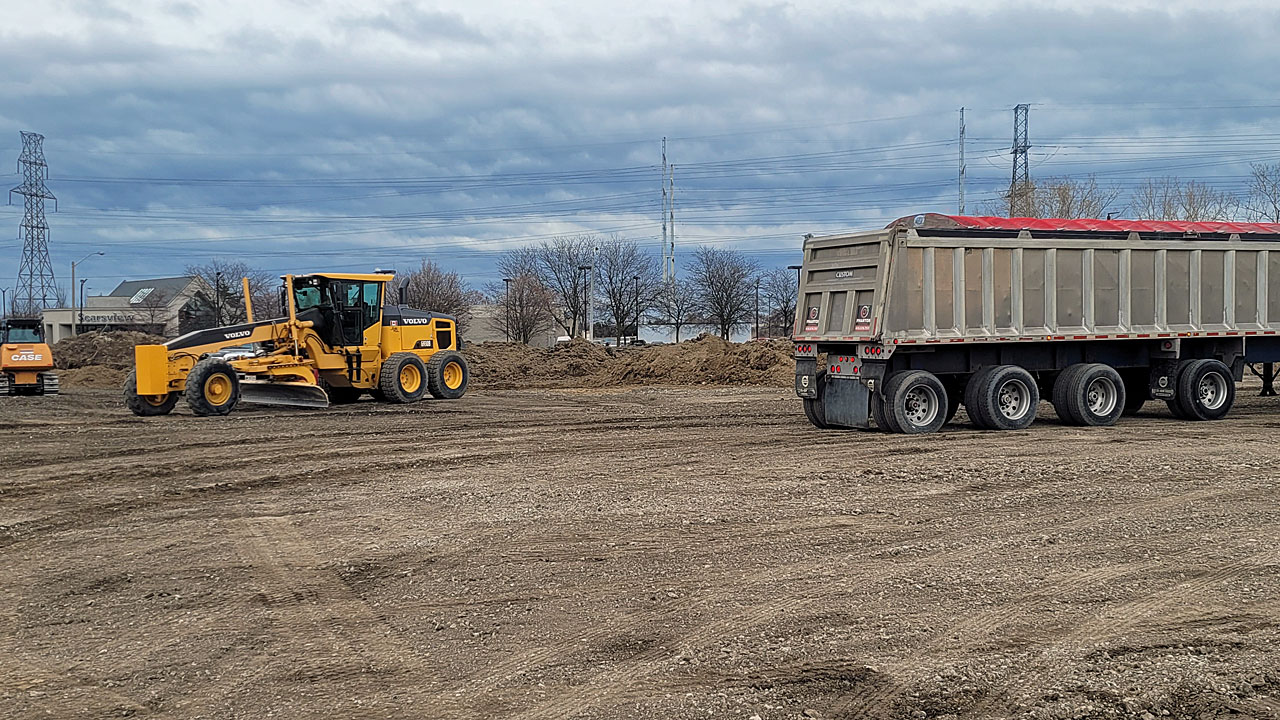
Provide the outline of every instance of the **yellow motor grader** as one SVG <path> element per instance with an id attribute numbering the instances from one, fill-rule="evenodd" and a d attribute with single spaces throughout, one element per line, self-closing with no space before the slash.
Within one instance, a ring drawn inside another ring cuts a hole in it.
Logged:
<path id="1" fill-rule="evenodd" d="M 390 274 L 317 273 L 282 277 L 281 300 L 288 317 L 255 321 L 246 278 L 243 282 L 247 320 L 242 324 L 191 332 L 161 345 L 140 345 L 135 347 L 135 370 L 130 373 L 124 387 L 125 404 L 138 416 L 167 415 L 181 397 L 196 416 L 228 415 L 240 401 L 277 405 L 317 407 L 354 402 L 366 392 L 379 400 L 398 403 L 416 402 L 427 394 L 440 399 L 458 399 L 465 393 L 469 378 L 467 363 L 459 351 L 457 325 L 454 317 L 385 303 Z"/>

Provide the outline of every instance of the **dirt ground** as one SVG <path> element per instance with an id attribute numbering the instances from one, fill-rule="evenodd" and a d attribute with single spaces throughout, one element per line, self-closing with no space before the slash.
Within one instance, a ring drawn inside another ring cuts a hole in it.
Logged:
<path id="1" fill-rule="evenodd" d="M 398 407 L 365 402 L 325 411 L 246 409 L 226 418 L 134 418 L 111 390 L 76 389 L 58 398 L 0 398 L 0 717 L 319 718 L 943 718 L 1280 717 L 1280 607 L 1279 402 L 1244 391 L 1230 418 L 1218 423 L 1179 423 L 1157 406 L 1111 429 L 1060 427 L 1048 408 L 1027 432 L 988 433 L 957 422 L 938 435 L 911 437 L 811 429 L 789 389 L 705 387 L 478 391 L 457 402 Z"/>

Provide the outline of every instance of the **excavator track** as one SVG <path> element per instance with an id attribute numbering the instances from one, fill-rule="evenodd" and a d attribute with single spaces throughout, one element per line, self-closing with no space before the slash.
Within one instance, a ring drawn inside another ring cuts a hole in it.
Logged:
<path id="1" fill-rule="evenodd" d="M 50 372 L 40 373 L 41 388 L 42 394 L 47 396 L 52 395 L 58 395 L 60 390 L 60 384 L 56 373 Z"/>

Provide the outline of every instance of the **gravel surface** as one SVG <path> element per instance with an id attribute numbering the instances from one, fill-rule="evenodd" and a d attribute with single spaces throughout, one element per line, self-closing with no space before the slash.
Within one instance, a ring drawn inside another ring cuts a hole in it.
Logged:
<path id="1" fill-rule="evenodd" d="M 1229 419 L 1214 423 L 1178 422 L 1156 406 L 1112 429 L 1059 426 L 1047 406 L 1029 431 L 976 432 L 960 417 L 940 435 L 912 437 L 812 429 L 788 389 L 705 387 L 478 391 L 457 402 L 394 406 L 364 402 L 320 412 L 246 408 L 226 418 L 134 418 L 113 391 L 74 390 L 56 398 L 0 398 L 0 717 L 318 718 L 1039 718 L 1280 717 L 1280 520 L 1276 401 L 1244 389 Z"/>

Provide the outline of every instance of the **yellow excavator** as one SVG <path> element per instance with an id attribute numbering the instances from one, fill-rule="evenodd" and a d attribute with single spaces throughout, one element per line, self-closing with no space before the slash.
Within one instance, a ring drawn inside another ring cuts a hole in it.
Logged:
<path id="1" fill-rule="evenodd" d="M 11 317 L 0 322 L 0 395 L 23 394 L 56 395 L 59 391 L 59 381 L 54 369 L 54 362 L 49 345 L 44 341 L 40 318 L 25 318 Z"/>
<path id="2" fill-rule="evenodd" d="M 415 402 L 427 395 L 440 399 L 458 399 L 465 393 L 469 379 L 468 365 L 460 352 L 456 320 L 452 316 L 385 304 L 390 274 L 317 273 L 282 277 L 281 300 L 288 317 L 255 321 L 246 278 L 243 282 L 247 322 L 237 325 L 194 331 L 161 345 L 135 346 L 135 370 L 130 373 L 123 388 L 126 406 L 138 416 L 168 415 L 181 397 L 196 416 L 227 415 L 241 402 L 312 407 L 354 402 L 366 393 L 379 400 L 397 403 Z"/>

